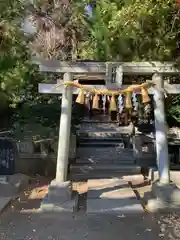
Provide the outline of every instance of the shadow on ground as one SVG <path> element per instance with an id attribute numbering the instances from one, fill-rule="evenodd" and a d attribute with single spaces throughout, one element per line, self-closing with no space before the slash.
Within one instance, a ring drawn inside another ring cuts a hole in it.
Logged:
<path id="1" fill-rule="evenodd" d="M 46 213 L 40 212 L 37 210 L 39 209 L 42 197 L 47 193 L 47 182 L 40 182 L 40 183 L 33 185 L 26 191 L 22 193 L 19 197 L 0 217 L 0 240 L 93 240 L 133 240 L 131 239 L 140 240 L 157 240 L 161 237 L 166 240 L 169 239 L 178 239 L 175 232 L 180 232 L 177 222 L 180 222 L 180 218 L 178 214 L 156 214 L 144 213 L 131 215 L 113 214 L 86 214 L 85 211 L 79 211 L 75 213 L 50 212 Z M 75 189 L 81 192 L 82 196 L 86 195 L 87 189 L 86 183 L 82 183 L 81 189 Z M 140 187 L 137 183 L 132 187 Z"/>
<path id="2" fill-rule="evenodd" d="M 12 206 L 3 213 L 0 219 L 0 239 L 3 240 L 84 240 L 88 239 L 99 240 L 111 240 L 109 239 L 118 240 L 130 240 L 134 239 L 141 240 L 154 240 L 159 239 L 159 227 L 157 223 L 158 217 L 150 214 L 138 214 L 131 216 L 111 214 L 87 214 L 85 212 L 69 213 L 53 212 L 43 213 L 38 211 L 41 201 L 41 196 L 33 193 L 32 189 L 42 188 L 43 184 L 40 183 L 38 186 L 32 187 L 30 193 L 24 192 L 16 202 L 12 203 Z"/>

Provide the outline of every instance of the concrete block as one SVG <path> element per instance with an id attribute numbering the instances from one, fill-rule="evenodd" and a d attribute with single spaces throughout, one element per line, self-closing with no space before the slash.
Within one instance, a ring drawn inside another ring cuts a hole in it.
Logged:
<path id="1" fill-rule="evenodd" d="M 88 198 L 99 198 L 116 199 L 126 197 L 124 196 L 131 197 L 135 197 L 135 195 L 128 183 L 121 179 L 99 179 L 95 180 L 88 180 Z"/>
<path id="2" fill-rule="evenodd" d="M 88 180 L 88 189 L 94 189 L 110 187 L 119 186 L 123 186 L 123 185 L 128 183 L 122 179 L 116 178 L 112 178 L 110 179 L 94 179 Z"/>
<path id="3" fill-rule="evenodd" d="M 173 183 L 167 184 L 162 184 L 157 181 L 152 184 L 152 189 L 153 195 L 162 201 L 166 204 L 167 203 L 171 205 L 171 204 L 176 205 L 180 207 L 180 189 L 176 187 L 177 186 Z"/>
<path id="4" fill-rule="evenodd" d="M 22 153 L 33 153 L 34 149 L 34 147 L 32 141 L 23 141 L 21 142 L 17 142 L 16 144 L 19 152 Z"/>
<path id="5" fill-rule="evenodd" d="M 149 212 L 154 212 L 152 213 L 159 212 L 166 212 L 179 211 L 179 208 L 180 206 L 172 203 L 164 202 L 163 200 L 154 198 L 155 199 L 149 199 L 146 206 L 146 210 Z"/>
<path id="6" fill-rule="evenodd" d="M 180 187 L 180 184 L 179 171 L 170 171 L 170 177 L 171 181 L 175 183 L 176 185 L 176 186 Z M 157 181 L 159 178 L 159 176 L 157 168 L 153 168 L 149 170 L 149 177 L 150 179 L 152 175 L 153 178 L 152 181 Z"/>
<path id="7" fill-rule="evenodd" d="M 28 186 L 30 178 L 26 175 L 22 174 L 16 174 L 8 176 L 7 177 L 7 181 L 5 183 L 1 183 L 0 186 L 0 196 L 7 197 L 12 197 L 21 191 Z"/>
<path id="8" fill-rule="evenodd" d="M 130 213 L 128 214 L 140 213 L 144 213 L 144 211 L 141 205 L 137 200 L 125 198 L 126 199 L 88 199 L 87 202 L 87 213 L 90 214 L 96 213 L 121 214 L 125 214 Z"/>
<path id="9" fill-rule="evenodd" d="M 40 154 L 34 154 L 20 153 L 18 159 L 16 161 L 15 171 L 18 173 L 23 173 L 29 175 L 34 175 L 38 173 L 41 168 L 43 171 L 45 166 L 44 161 L 42 164 L 42 160 Z"/>
<path id="10" fill-rule="evenodd" d="M 77 198 L 72 199 L 62 203 L 63 202 L 59 202 L 53 201 L 50 197 L 49 199 L 48 193 L 41 203 L 40 210 L 40 212 L 71 212 L 71 213 L 75 211 L 77 208 Z"/>
<path id="11" fill-rule="evenodd" d="M 174 183 L 166 184 L 162 184 L 157 181 L 152 184 L 152 196 L 153 194 L 154 198 L 149 199 L 146 206 L 148 211 L 153 212 L 159 212 L 163 211 L 164 212 L 168 212 L 174 210 L 179 210 L 180 206 L 180 189 L 178 189 Z"/>
<path id="12" fill-rule="evenodd" d="M 72 189 L 71 182 L 69 181 L 61 183 L 59 183 L 54 180 L 53 180 L 49 186 L 48 191 L 48 198 L 52 200 L 53 201 L 60 202 L 62 202 L 60 203 L 65 202 L 71 199 L 72 193 Z"/>
<path id="13" fill-rule="evenodd" d="M 8 182 L 10 183 L 18 189 L 18 191 L 20 191 L 24 189 L 24 188 L 28 186 L 30 179 L 30 177 L 24 174 L 19 173 L 9 176 L 9 178 Z"/>
<path id="14" fill-rule="evenodd" d="M 92 213 L 111 213 L 115 214 L 122 213 L 120 214 L 129 213 L 136 213 L 143 212 L 143 209 L 139 201 L 138 201 L 134 192 L 127 182 L 122 179 L 114 178 L 112 179 L 105 179 L 89 180 L 88 183 L 87 207 L 87 213 L 91 214 Z"/>

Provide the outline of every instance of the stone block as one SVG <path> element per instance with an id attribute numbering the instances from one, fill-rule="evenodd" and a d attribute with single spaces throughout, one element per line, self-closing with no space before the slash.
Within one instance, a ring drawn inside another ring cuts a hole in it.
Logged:
<path id="1" fill-rule="evenodd" d="M 48 198 L 54 201 L 59 202 L 65 202 L 71 199 L 72 193 L 72 189 L 71 182 L 69 181 L 61 183 L 59 183 L 54 180 L 53 180 L 49 186 L 48 191 Z"/>
<path id="2" fill-rule="evenodd" d="M 32 175 L 34 175 L 38 173 L 39 169 L 44 169 L 45 164 L 43 163 L 42 165 L 42 160 L 40 154 L 34 154 L 20 153 L 18 158 L 16 162 L 15 171 L 18 173 L 22 173 Z"/>
<path id="3" fill-rule="evenodd" d="M 103 188 L 117 186 L 121 186 L 125 184 L 127 184 L 127 182 L 122 179 L 116 178 L 112 178 L 110 179 L 94 179 L 88 180 L 88 189 L 94 189 Z"/>
<path id="4" fill-rule="evenodd" d="M 134 193 L 132 196 L 132 191 L 128 184 L 128 183 L 121 179 L 98 179 L 96 180 L 88 180 L 88 198 L 99 198 L 116 199 L 121 198 L 121 199 L 126 196 L 129 197 L 134 197 Z"/>
<path id="5" fill-rule="evenodd" d="M 26 175 L 22 174 L 15 174 L 13 175 L 7 176 L 7 181 L 3 183 L 0 184 L 0 196 L 7 197 L 12 197 L 21 191 L 28 186 L 30 178 Z"/>
<path id="6" fill-rule="evenodd" d="M 9 178 L 8 182 L 10 183 L 18 189 L 18 191 L 20 191 L 24 189 L 24 188 L 28 186 L 30 179 L 30 177 L 24 174 L 19 173 L 9 176 Z"/>
<path id="7" fill-rule="evenodd" d="M 179 208 L 180 206 L 172 203 L 168 203 L 163 201 L 164 200 L 153 198 L 155 199 L 149 199 L 146 206 L 146 210 L 149 212 L 164 212 L 179 211 Z"/>
<path id="8" fill-rule="evenodd" d="M 152 198 L 148 200 L 147 206 L 147 210 L 153 212 L 163 211 L 164 212 L 169 211 L 176 210 L 180 208 L 180 189 L 178 189 L 174 183 L 166 184 L 162 184 L 157 181 L 155 181 L 152 185 L 152 194 L 154 197 L 154 199 Z"/>
<path id="9" fill-rule="evenodd" d="M 40 210 L 40 212 L 71 212 L 71 213 L 75 211 L 76 211 L 77 207 L 77 198 L 72 199 L 64 202 L 59 202 L 55 201 L 50 198 L 49 199 L 48 193 L 41 203 Z"/>
<path id="10" fill-rule="evenodd" d="M 87 213 L 90 214 L 98 213 L 119 214 L 125 214 L 130 213 L 128 214 L 140 213 L 144 213 L 144 211 L 140 203 L 137 200 L 125 198 L 123 199 L 88 199 L 87 202 Z"/>
<path id="11" fill-rule="evenodd" d="M 112 178 L 114 179 L 105 179 L 89 180 L 88 183 L 87 207 L 87 213 L 91 214 L 92 213 L 111 213 L 115 214 L 122 213 L 120 214 L 129 213 L 138 213 L 143 212 L 143 209 L 139 201 L 138 201 L 134 192 L 127 182 L 122 179 L 116 178 Z"/>
<path id="12" fill-rule="evenodd" d="M 152 189 L 153 195 L 165 203 L 176 205 L 178 205 L 180 208 L 180 189 L 176 187 L 177 186 L 173 183 L 167 184 L 162 184 L 157 181 L 152 184 Z"/>
<path id="13" fill-rule="evenodd" d="M 32 154 L 34 151 L 34 147 L 32 141 L 24 141 L 20 142 L 17 142 L 17 147 L 19 152 L 22 153 L 28 153 Z"/>
<path id="14" fill-rule="evenodd" d="M 171 181 L 175 183 L 176 185 L 176 186 L 180 187 L 180 184 L 179 171 L 170 171 L 170 177 Z M 150 168 L 149 173 L 149 178 L 153 181 L 155 182 L 156 181 L 159 179 L 159 176 L 157 168 Z"/>

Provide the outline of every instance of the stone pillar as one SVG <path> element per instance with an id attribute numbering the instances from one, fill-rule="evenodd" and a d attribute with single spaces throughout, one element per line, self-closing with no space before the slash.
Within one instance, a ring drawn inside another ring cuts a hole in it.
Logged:
<path id="1" fill-rule="evenodd" d="M 71 129 L 71 121 L 72 101 L 72 88 L 73 87 L 69 86 L 64 88 L 62 96 L 61 113 L 59 131 L 59 136 L 58 147 L 57 158 L 56 177 L 56 182 L 59 183 L 63 182 L 67 180 L 68 161 L 69 155 L 70 133 Z M 71 81 L 73 80 L 72 75 L 71 73 L 65 73 L 64 76 L 64 81 Z"/>
<path id="2" fill-rule="evenodd" d="M 156 146 L 156 153 L 157 161 L 159 176 L 159 182 L 163 184 L 167 184 L 170 182 L 169 163 L 168 149 L 167 132 L 167 128 L 165 115 L 164 102 L 164 90 L 163 92 L 164 85 L 163 78 L 159 73 L 158 75 L 157 73 L 153 75 L 153 81 L 156 85 L 154 89 L 154 108 L 155 126 Z"/>

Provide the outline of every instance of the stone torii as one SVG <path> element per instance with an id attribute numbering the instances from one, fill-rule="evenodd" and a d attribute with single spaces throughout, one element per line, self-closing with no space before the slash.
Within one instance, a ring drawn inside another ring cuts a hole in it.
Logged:
<path id="1" fill-rule="evenodd" d="M 103 88 L 107 89 L 128 88 L 127 84 L 122 86 L 122 78 L 123 74 L 130 75 L 144 75 L 151 74 L 153 83 L 155 84 L 155 87 L 148 89 L 149 93 L 154 95 L 155 134 L 156 138 L 156 149 L 157 163 L 159 175 L 159 182 L 162 184 L 170 184 L 169 162 L 168 149 L 167 132 L 164 105 L 164 93 L 173 94 L 180 94 L 180 84 L 169 84 L 168 81 L 164 81 L 163 76 L 174 75 L 180 73 L 179 69 L 175 67 L 174 63 L 147 62 L 127 63 L 121 62 L 117 63 L 91 62 L 78 62 L 74 63 L 53 61 L 49 60 L 41 60 L 33 59 L 33 62 L 39 65 L 39 71 L 46 72 L 64 73 L 63 81 L 62 80 L 56 84 L 39 84 L 39 92 L 46 94 L 62 94 L 62 107 L 60 121 L 58 151 L 56 173 L 56 183 L 64 183 L 67 179 L 68 158 L 69 150 L 70 126 L 71 120 L 72 94 L 77 94 L 78 90 L 71 87 L 72 86 L 63 87 L 61 83 L 68 81 L 73 81 L 74 76 L 86 74 L 85 75 L 88 79 L 94 75 L 103 77 L 106 81 L 106 85 L 100 86 L 93 86 L 93 87 L 102 89 Z M 116 73 L 116 80 L 113 84 L 111 81 L 112 77 L 112 68 L 117 68 Z"/>

